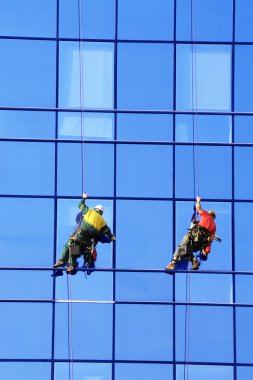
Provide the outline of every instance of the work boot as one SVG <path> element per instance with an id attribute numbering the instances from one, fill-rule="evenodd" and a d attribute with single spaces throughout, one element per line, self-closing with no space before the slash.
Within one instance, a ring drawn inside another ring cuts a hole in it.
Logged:
<path id="1" fill-rule="evenodd" d="M 176 261 L 172 260 L 165 268 L 165 270 L 174 270 L 176 265 Z"/>
<path id="2" fill-rule="evenodd" d="M 63 260 L 61 259 L 60 259 L 52 266 L 55 268 L 59 267 L 60 266 L 64 266 L 65 264 Z"/>
<path id="3" fill-rule="evenodd" d="M 198 269 L 200 265 L 199 261 L 195 258 L 194 258 L 191 260 L 192 264 L 191 270 L 197 270 Z"/>
<path id="4" fill-rule="evenodd" d="M 70 265 L 69 266 L 66 270 L 66 273 L 69 274 L 73 274 L 74 273 L 76 268 L 74 267 L 76 266 Z"/>

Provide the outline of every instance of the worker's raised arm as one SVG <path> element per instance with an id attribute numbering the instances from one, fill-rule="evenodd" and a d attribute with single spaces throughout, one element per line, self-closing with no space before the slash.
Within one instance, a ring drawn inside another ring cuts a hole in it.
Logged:
<path id="1" fill-rule="evenodd" d="M 201 199 L 200 195 L 199 197 L 198 195 L 196 198 L 196 209 L 200 215 L 203 211 L 203 209 L 201 207 L 201 203 L 200 205 Z"/>

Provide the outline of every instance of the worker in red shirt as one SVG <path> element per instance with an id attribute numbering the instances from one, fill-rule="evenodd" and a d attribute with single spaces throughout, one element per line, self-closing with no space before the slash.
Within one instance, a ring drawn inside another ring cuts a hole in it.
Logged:
<path id="1" fill-rule="evenodd" d="M 202 255 L 206 256 L 210 252 L 211 248 L 211 243 L 215 237 L 216 229 L 216 225 L 214 221 L 216 215 L 214 211 L 212 210 L 208 212 L 202 209 L 200 204 L 201 198 L 197 195 L 196 202 L 196 209 L 202 219 L 190 229 L 188 233 L 184 237 L 178 246 L 175 252 L 171 261 L 165 268 L 167 270 L 171 270 L 175 269 L 177 261 L 178 261 L 182 258 L 188 258 L 192 263 L 192 270 L 198 270 L 200 263 L 194 255 L 194 252 L 201 251 Z"/>

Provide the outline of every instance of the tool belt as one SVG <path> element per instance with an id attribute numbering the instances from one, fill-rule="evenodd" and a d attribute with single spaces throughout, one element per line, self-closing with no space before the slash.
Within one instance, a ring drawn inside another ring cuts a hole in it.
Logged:
<path id="1" fill-rule="evenodd" d="M 192 243 L 194 252 L 200 251 L 207 246 L 210 242 L 209 237 L 210 239 L 211 234 L 203 227 L 198 225 L 196 225 L 191 228 L 186 236 L 186 239 Z"/>

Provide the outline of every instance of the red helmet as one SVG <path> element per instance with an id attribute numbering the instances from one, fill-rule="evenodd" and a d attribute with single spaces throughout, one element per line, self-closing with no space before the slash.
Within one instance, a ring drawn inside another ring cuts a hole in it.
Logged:
<path id="1" fill-rule="evenodd" d="M 214 210 L 211 210 L 207 212 L 215 219 L 216 218 L 216 214 Z"/>

